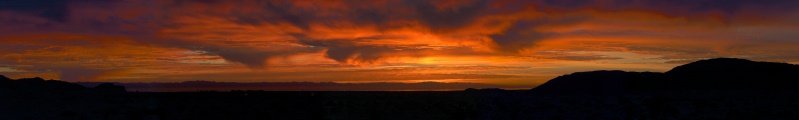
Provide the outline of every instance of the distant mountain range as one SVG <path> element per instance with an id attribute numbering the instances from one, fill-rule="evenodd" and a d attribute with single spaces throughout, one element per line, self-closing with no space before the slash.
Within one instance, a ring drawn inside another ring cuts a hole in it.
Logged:
<path id="1" fill-rule="evenodd" d="M 676 67 L 671 70 L 664 73 L 652 72 L 629 72 L 616 70 L 610 71 L 606 70 L 586 72 L 578 72 L 557 77 L 535 88 L 531 89 L 532 93 L 544 95 L 618 95 L 641 94 L 673 94 L 694 95 L 698 94 L 705 95 L 730 95 L 753 94 L 781 94 L 786 93 L 790 94 L 799 92 L 799 65 L 783 63 L 765 62 L 757 62 L 743 59 L 731 58 L 716 58 L 714 59 L 702 60 L 683 65 Z"/>
<path id="2" fill-rule="evenodd" d="M 345 83 L 323 82 L 253 82 L 249 83 L 231 82 L 197 81 L 184 81 L 186 82 L 166 83 L 113 83 L 127 87 L 128 91 L 153 92 L 167 92 L 190 91 L 220 91 L 243 90 L 255 90 L 278 91 L 442 91 L 463 90 L 467 88 L 517 88 L 524 89 L 524 86 L 510 86 L 475 83 L 451 83 L 431 82 L 409 83 L 376 82 L 372 83 Z M 95 86 L 103 83 L 100 82 L 79 82 L 75 84 L 79 84 L 85 86 Z"/>
<path id="3" fill-rule="evenodd" d="M 61 81 L 55 80 L 45 80 L 39 77 L 33 78 L 25 78 L 13 80 L 2 75 L 0 75 L 0 96 L 28 96 L 32 95 L 37 96 L 48 96 L 69 95 L 102 94 L 111 94 L 122 93 L 126 92 L 125 86 L 120 86 L 109 83 L 104 83 L 96 85 L 92 88 L 85 87 L 77 84 Z"/>
<path id="4" fill-rule="evenodd" d="M 489 88 L 499 88 L 522 89 L 529 88 L 529 86 L 512 86 L 475 83 L 453 83 L 431 82 L 407 83 L 385 82 L 361 83 L 345 83 L 323 82 L 251 82 L 247 83 L 233 82 L 197 81 L 191 81 L 168 83 L 131 83 L 87 82 L 79 82 L 71 83 L 63 81 L 53 80 L 45 80 L 41 78 L 25 78 L 14 80 L 0 75 L 0 92 L 7 91 L 49 91 L 58 92 L 79 91 L 93 87 L 92 89 L 106 89 L 114 91 L 147 92 L 178 92 L 201 91 L 221 91 L 244 90 L 286 91 L 444 91 L 463 90 L 467 88 L 478 88 L 482 89 Z"/>

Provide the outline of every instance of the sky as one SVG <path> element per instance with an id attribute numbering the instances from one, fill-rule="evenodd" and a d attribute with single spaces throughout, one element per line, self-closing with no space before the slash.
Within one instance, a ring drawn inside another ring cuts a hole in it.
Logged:
<path id="1" fill-rule="evenodd" d="M 358 83 L 375 82 L 462 82 L 535 86 L 555 77 L 574 72 L 597 70 L 618 70 L 664 72 L 676 66 L 698 60 L 719 57 L 732 57 L 763 61 L 799 63 L 799 1 L 791 0 L 271 0 L 17 0 L 5 0 L 0 3 L 0 74 L 13 78 L 38 77 L 76 82 L 176 82 L 196 80 L 231 82 L 288 82 L 292 81 Z"/>

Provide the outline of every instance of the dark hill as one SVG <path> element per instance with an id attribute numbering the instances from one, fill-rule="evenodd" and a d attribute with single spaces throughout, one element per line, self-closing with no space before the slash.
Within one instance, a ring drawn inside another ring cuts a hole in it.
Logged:
<path id="1" fill-rule="evenodd" d="M 578 72 L 557 77 L 533 89 L 533 92 L 550 95 L 615 95 L 628 94 L 635 91 L 639 91 L 645 83 L 643 82 L 649 80 L 658 81 L 663 78 L 663 73 L 643 72 L 628 72 L 615 70 L 613 71 L 600 71 Z"/>
<path id="2" fill-rule="evenodd" d="M 26 94 L 60 94 L 73 92 L 77 92 L 86 89 L 85 87 L 79 85 L 66 82 L 62 81 L 52 80 L 45 80 L 41 78 L 38 77 L 34 78 L 25 78 L 14 80 L 7 80 L 0 83 L 0 91 L 14 91 L 11 93 Z"/>
<path id="3" fill-rule="evenodd" d="M 2 75 L 0 75 L 0 82 L 10 81 L 11 79 L 6 77 Z"/>
<path id="4" fill-rule="evenodd" d="M 671 86 L 679 86 L 696 89 L 717 90 L 786 90 L 799 88 L 799 65 L 783 63 L 765 62 L 757 62 L 743 59 L 729 58 L 715 58 L 717 59 L 701 60 L 689 64 L 678 66 L 665 73 L 672 82 Z"/>
<path id="5" fill-rule="evenodd" d="M 737 94 L 792 93 L 799 91 L 799 66 L 785 63 L 761 62 L 757 62 L 743 59 L 729 58 L 716 58 L 714 59 L 702 60 L 679 66 L 665 73 L 641 72 L 607 71 L 578 72 L 557 77 L 538 87 L 531 89 L 533 93 L 545 95 L 615 95 L 638 94 Z"/>

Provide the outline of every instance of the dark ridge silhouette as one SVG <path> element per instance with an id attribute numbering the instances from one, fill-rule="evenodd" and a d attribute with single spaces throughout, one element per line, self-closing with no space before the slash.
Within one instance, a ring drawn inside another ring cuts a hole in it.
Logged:
<path id="1" fill-rule="evenodd" d="M 531 90 L 533 93 L 545 95 L 616 95 L 639 94 L 757 94 L 793 93 L 799 91 L 799 65 L 783 63 L 763 62 L 757 62 L 743 59 L 731 58 L 716 58 L 714 59 L 702 60 L 676 67 L 666 73 L 646 72 L 604 71 L 578 72 L 557 77 Z"/>
<path id="2" fill-rule="evenodd" d="M 652 82 L 646 82 L 649 81 L 662 81 L 663 75 L 662 73 L 648 72 L 628 72 L 617 70 L 608 71 L 604 70 L 602 71 L 578 72 L 557 77 L 539 86 L 532 89 L 533 93 L 548 95 L 622 95 L 640 91 L 649 86 L 657 86 Z"/>
<path id="3" fill-rule="evenodd" d="M 665 73 L 670 81 L 668 85 L 673 86 L 680 86 L 687 89 L 706 90 L 715 90 L 724 91 L 735 90 L 739 91 L 743 90 L 750 91 L 775 90 L 788 90 L 792 91 L 799 90 L 799 65 L 783 63 L 765 62 L 756 62 L 744 59 L 728 58 L 715 58 L 717 59 L 702 60 L 676 67 Z"/>
<path id="4" fill-rule="evenodd" d="M 81 85 L 57 80 L 45 80 L 41 78 L 37 77 L 33 78 L 23 78 L 15 80 L 7 78 L 4 76 L 0 75 L 0 91 L 7 93 L 12 93 L 18 95 L 34 95 L 47 96 L 50 94 L 76 94 L 80 93 L 101 92 L 111 92 L 118 93 L 125 92 L 125 88 L 122 86 L 114 85 L 111 83 L 106 83 L 94 88 L 95 89 L 90 89 Z"/>
<path id="5" fill-rule="evenodd" d="M 34 78 L 24 78 L 15 80 L 11 80 L 5 81 L 0 84 L 2 91 L 15 91 L 12 93 L 23 93 L 31 95 L 38 94 L 58 94 L 79 92 L 85 89 L 83 86 L 62 81 L 54 80 L 45 80 L 41 78 L 38 77 Z"/>
<path id="6" fill-rule="evenodd" d="M 790 64 L 767 62 L 757 62 L 743 59 L 729 58 L 716 58 L 714 59 L 702 60 L 679 66 L 665 73 L 647 72 L 603 71 L 578 72 L 557 77 L 529 91 L 531 98 L 526 98 L 539 109 L 556 109 L 554 110 L 533 110 L 530 116 L 536 116 L 543 119 L 797 119 L 799 110 L 799 81 L 799 66 Z M 557 110 L 566 110 L 574 112 L 562 112 Z"/>
<path id="7" fill-rule="evenodd" d="M 5 77 L 7 76 L 0 75 L 0 82 L 3 82 L 12 80 L 12 79 Z"/>
<path id="8" fill-rule="evenodd" d="M 114 84 L 125 86 L 129 91 L 150 92 L 175 92 L 198 91 L 221 91 L 244 90 L 288 91 L 443 91 L 460 90 L 471 87 L 478 88 L 525 88 L 525 86 L 509 86 L 475 83 L 451 83 L 431 82 L 409 83 L 376 82 L 372 83 L 345 83 L 323 82 L 254 82 L 250 83 L 228 82 L 200 81 L 184 81 L 186 82 L 168 83 L 116 83 Z M 80 82 L 76 83 L 86 86 L 97 86 L 102 83 L 94 82 Z"/>

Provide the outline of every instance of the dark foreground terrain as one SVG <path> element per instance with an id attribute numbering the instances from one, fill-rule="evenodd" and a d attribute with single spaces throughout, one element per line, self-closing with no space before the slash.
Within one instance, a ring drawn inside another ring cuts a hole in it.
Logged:
<path id="1" fill-rule="evenodd" d="M 467 89 L 463 91 L 441 91 L 437 92 L 423 91 L 395 92 L 314 92 L 310 91 L 294 92 L 248 91 L 214 92 L 125 92 L 124 87 L 110 84 L 102 84 L 90 89 L 76 84 L 36 78 L 13 80 L 0 76 L 0 119 L 206 119 L 795 119 L 799 118 L 799 69 L 796 65 L 781 63 L 757 62 L 741 59 L 719 58 L 708 60 L 703 60 L 677 67 L 665 73 L 643 72 L 608 71 L 580 72 L 558 77 L 540 86 L 530 90 Z"/>
<path id="2" fill-rule="evenodd" d="M 128 93 L 119 95 L 86 97 L 63 96 L 57 97 L 18 97 L 2 100 L 0 118 L 5 119 L 152 119 L 600 119 L 778 119 L 799 119 L 799 95 L 778 95 L 704 96 L 700 97 L 692 96 L 607 96 L 603 97 L 589 96 L 566 96 L 554 97 L 530 95 L 523 91 L 422 92 L 252 92 L 207 92 L 165 93 Z"/>

